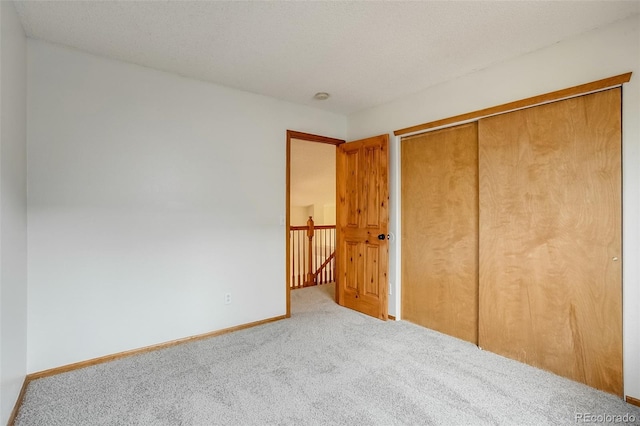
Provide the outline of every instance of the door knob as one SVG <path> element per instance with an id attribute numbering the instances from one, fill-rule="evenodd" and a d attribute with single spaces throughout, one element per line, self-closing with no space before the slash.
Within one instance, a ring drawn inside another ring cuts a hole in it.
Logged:
<path id="1" fill-rule="evenodd" d="M 385 240 L 386 236 L 385 234 L 379 234 L 378 237 L 379 240 Z"/>

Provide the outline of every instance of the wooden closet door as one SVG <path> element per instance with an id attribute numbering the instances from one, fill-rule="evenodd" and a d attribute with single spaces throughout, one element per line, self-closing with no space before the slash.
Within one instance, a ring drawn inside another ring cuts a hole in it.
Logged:
<path id="1" fill-rule="evenodd" d="M 479 237 L 480 268 L 479 323 L 479 345 L 485 349 L 533 365 L 611 393 L 622 395 L 621 226 L 621 89 L 611 89 L 606 91 L 480 120 L 479 125 L 480 220 Z"/>
<path id="2" fill-rule="evenodd" d="M 477 344 L 478 286 L 478 181 L 477 158 L 477 123 L 472 123 L 403 139 L 401 143 L 402 203 L 402 315 L 404 319 Z"/>

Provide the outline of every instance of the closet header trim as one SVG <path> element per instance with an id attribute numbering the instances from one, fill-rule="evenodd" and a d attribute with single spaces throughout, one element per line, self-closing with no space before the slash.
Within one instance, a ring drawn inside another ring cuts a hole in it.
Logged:
<path id="1" fill-rule="evenodd" d="M 479 110 L 455 116 L 409 127 L 394 131 L 394 136 L 399 136 L 407 134 L 426 130 L 451 124 L 463 122 L 503 113 L 569 98 L 619 86 L 630 81 L 632 72 L 623 74 L 560 90 L 500 105 Z"/>

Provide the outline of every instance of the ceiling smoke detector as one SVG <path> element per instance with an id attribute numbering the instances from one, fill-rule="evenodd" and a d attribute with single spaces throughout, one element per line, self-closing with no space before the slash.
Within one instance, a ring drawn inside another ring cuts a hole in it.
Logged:
<path id="1" fill-rule="evenodd" d="M 318 92 L 312 97 L 316 100 L 325 100 L 329 98 L 330 97 L 329 93 L 325 92 Z"/>

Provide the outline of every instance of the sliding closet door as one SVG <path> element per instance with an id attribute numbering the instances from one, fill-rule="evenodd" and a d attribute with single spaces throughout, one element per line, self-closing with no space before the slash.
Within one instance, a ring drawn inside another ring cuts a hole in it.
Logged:
<path id="1" fill-rule="evenodd" d="M 404 319 L 477 344 L 478 262 L 478 181 L 477 158 L 477 123 L 472 123 L 453 128 L 445 129 L 403 139 L 401 143 L 402 209 L 402 315 Z"/>
<path id="2" fill-rule="evenodd" d="M 479 234 L 479 270 L 479 345 L 485 349 L 550 371 L 611 393 L 622 395 L 621 228 L 621 89 L 611 90 L 479 120 L 480 223 Z"/>

